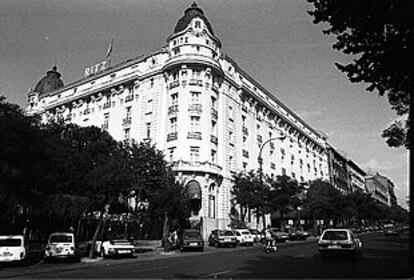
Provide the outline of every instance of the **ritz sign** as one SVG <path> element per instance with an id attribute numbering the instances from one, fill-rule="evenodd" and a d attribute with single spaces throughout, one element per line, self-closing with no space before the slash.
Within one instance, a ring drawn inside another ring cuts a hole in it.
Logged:
<path id="1" fill-rule="evenodd" d="M 103 71 L 106 69 L 109 63 L 108 60 L 105 60 L 101 62 L 91 66 L 85 68 L 84 73 L 85 77 L 93 75 Z"/>

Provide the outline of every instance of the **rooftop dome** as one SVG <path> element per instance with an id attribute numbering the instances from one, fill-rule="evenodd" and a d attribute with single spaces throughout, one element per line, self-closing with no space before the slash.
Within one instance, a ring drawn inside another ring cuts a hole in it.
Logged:
<path id="1" fill-rule="evenodd" d="M 213 29 L 205 16 L 203 10 L 199 8 L 195 2 L 190 7 L 185 10 L 184 15 L 184 16 L 180 18 L 175 27 L 174 32 L 175 33 L 185 30 L 193 18 L 198 17 L 202 19 L 205 23 L 209 31 L 213 36 L 214 34 Z"/>
<path id="2" fill-rule="evenodd" d="M 61 75 L 58 71 L 57 73 L 57 68 L 55 65 L 51 70 L 47 71 L 47 75 L 40 80 L 37 84 L 34 90 L 34 91 L 39 93 L 42 94 L 50 92 L 58 89 L 64 86 L 64 85 L 61 79 L 60 80 Z"/>

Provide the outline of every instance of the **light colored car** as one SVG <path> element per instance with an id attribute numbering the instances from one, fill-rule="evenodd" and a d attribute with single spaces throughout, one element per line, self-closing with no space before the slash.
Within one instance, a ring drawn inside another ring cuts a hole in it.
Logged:
<path id="1" fill-rule="evenodd" d="M 254 229 L 249 229 L 250 233 L 253 235 L 255 243 L 256 242 L 260 242 L 262 239 L 262 234 L 258 231 L 260 230 Z"/>
<path id="2" fill-rule="evenodd" d="M 124 256 L 133 257 L 135 254 L 135 247 L 130 241 L 126 240 L 109 240 L 102 242 L 101 246 L 100 253 L 102 257 L 107 257 Z"/>
<path id="3" fill-rule="evenodd" d="M 329 254 L 347 254 L 356 257 L 361 254 L 362 244 L 359 238 L 355 237 L 351 230 L 347 229 L 325 229 L 321 235 L 318 242 L 318 250 L 321 257 L 322 258 Z"/>
<path id="4" fill-rule="evenodd" d="M 63 232 L 50 233 L 47 243 L 45 247 L 44 256 L 44 260 L 47 261 L 53 259 L 60 259 L 64 258 L 71 259 L 76 259 L 76 254 L 75 237 L 73 233 Z"/>
<path id="5" fill-rule="evenodd" d="M 240 245 L 244 245 L 251 246 L 254 244 L 254 237 L 248 229 L 235 229 L 234 232 L 237 240 Z"/>
<path id="6" fill-rule="evenodd" d="M 210 235 L 208 240 L 208 244 L 211 246 L 220 247 L 236 247 L 237 245 L 237 239 L 235 235 L 232 231 L 228 230 L 221 230 L 217 229 L 212 231 Z"/>
<path id="7" fill-rule="evenodd" d="M 397 236 L 399 235 L 399 231 L 397 229 L 394 225 L 395 224 L 385 224 L 383 230 L 384 235 L 388 236 L 391 235 Z"/>
<path id="8" fill-rule="evenodd" d="M 4 236 L 0 236 L 0 262 L 4 262 L 25 261 L 28 256 L 28 246 L 27 241 L 23 235 L 6 235 Z"/>

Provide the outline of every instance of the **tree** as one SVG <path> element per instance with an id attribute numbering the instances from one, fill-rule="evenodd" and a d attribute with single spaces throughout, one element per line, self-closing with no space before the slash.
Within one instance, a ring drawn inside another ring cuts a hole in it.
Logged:
<path id="1" fill-rule="evenodd" d="M 37 208 L 36 202 L 42 194 L 42 189 L 48 173 L 47 167 L 50 159 L 48 155 L 43 148 L 46 144 L 39 128 L 39 119 L 36 117 L 31 117 L 25 116 L 22 110 L 17 105 L 7 102 L 3 96 L 0 96 L 0 175 L 0 221 L 3 229 L 12 228 L 16 231 L 21 231 L 26 225 L 26 220 L 30 219 L 29 214 L 32 210 Z"/>
<path id="2" fill-rule="evenodd" d="M 411 117 L 407 119 L 410 102 L 410 95 L 413 90 L 414 60 L 414 26 L 411 16 L 410 1 L 402 0 L 396 1 L 392 0 L 386 1 L 371 0 L 361 1 L 352 0 L 348 1 L 316 0 L 307 0 L 316 8 L 308 13 L 314 17 L 313 21 L 316 25 L 322 22 L 330 24 L 323 33 L 329 35 L 335 35 L 337 40 L 333 48 L 347 54 L 356 57 L 353 62 L 346 65 L 335 63 L 339 70 L 345 73 L 352 83 L 364 82 L 369 84 L 367 90 L 371 92 L 377 91 L 380 96 L 386 95 L 391 106 L 398 116 L 404 116 L 397 120 L 387 129 L 383 131 L 382 136 L 386 138 L 387 144 L 392 147 L 396 147 L 404 145 L 408 148 L 410 144 L 409 130 Z"/>
<path id="3" fill-rule="evenodd" d="M 271 212 L 278 212 L 280 215 L 280 221 L 283 221 L 284 215 L 293 210 L 295 206 L 298 203 L 297 198 L 300 192 L 299 186 L 296 180 L 294 180 L 288 176 L 284 175 L 282 176 L 277 176 L 275 180 L 270 180 L 269 201 L 269 205 Z"/>

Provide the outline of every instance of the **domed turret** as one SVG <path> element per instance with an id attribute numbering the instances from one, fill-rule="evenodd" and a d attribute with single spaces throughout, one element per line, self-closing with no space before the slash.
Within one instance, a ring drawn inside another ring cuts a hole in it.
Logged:
<path id="1" fill-rule="evenodd" d="M 36 92 L 40 94 L 41 95 L 58 89 L 64 86 L 63 81 L 60 79 L 61 75 L 58 71 L 57 73 L 57 67 L 55 66 L 50 70 L 48 71 L 46 76 L 41 79 L 37 84 L 34 90 Z"/>
<path id="2" fill-rule="evenodd" d="M 208 21 L 204 14 L 203 10 L 199 8 L 195 2 L 194 1 L 190 8 L 185 9 L 184 16 L 180 18 L 175 27 L 174 32 L 175 33 L 181 32 L 181 31 L 185 30 L 192 20 L 193 18 L 198 17 L 202 19 L 204 21 L 207 28 L 209 32 L 213 35 L 214 35 L 214 33 L 210 23 Z"/>

